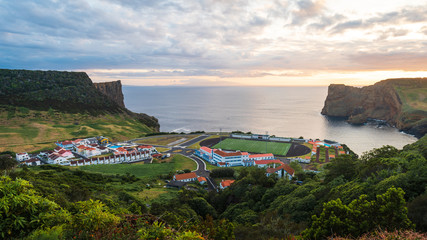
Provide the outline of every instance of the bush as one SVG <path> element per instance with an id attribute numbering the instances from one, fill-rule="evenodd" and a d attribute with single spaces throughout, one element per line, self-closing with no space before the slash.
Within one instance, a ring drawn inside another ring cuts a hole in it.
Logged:
<path id="1" fill-rule="evenodd" d="M 210 175 L 210 176 L 214 178 L 229 177 L 233 177 L 235 172 L 235 170 L 231 168 L 220 168 L 216 169 L 213 169 Z"/>

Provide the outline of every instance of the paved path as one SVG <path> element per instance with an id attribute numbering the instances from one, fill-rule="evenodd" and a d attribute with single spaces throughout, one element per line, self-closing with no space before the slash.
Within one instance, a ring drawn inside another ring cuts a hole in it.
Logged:
<path id="1" fill-rule="evenodd" d="M 208 135 L 201 135 L 203 136 L 199 136 L 191 140 L 178 145 L 177 146 L 183 147 L 187 147 L 192 145 L 200 141 L 201 141 L 206 138 L 210 136 Z"/>
<path id="2" fill-rule="evenodd" d="M 195 150 L 191 149 L 185 149 L 177 147 L 174 147 L 168 151 L 164 152 L 165 153 L 176 154 L 180 154 L 189 158 L 196 162 L 197 166 L 197 168 L 194 172 L 199 176 L 205 177 L 207 179 L 208 185 L 209 190 L 214 190 L 217 188 L 215 183 L 214 182 L 210 177 L 210 172 L 206 170 L 206 165 L 205 161 L 194 155 Z"/>
<path id="3" fill-rule="evenodd" d="M 205 177 L 207 179 L 208 185 L 209 190 L 216 190 L 217 188 L 216 184 L 215 183 L 210 177 L 210 171 L 206 171 L 206 165 L 205 161 L 195 155 L 194 154 L 195 150 L 193 149 L 187 149 L 186 147 L 191 145 L 197 142 L 201 141 L 206 138 L 210 136 L 208 135 L 203 135 L 177 146 L 152 145 L 152 146 L 157 147 L 169 148 L 170 150 L 163 152 L 163 154 L 168 154 L 166 153 L 175 154 L 180 154 L 189 158 L 196 162 L 197 166 L 197 168 L 194 172 L 199 176 Z M 135 140 L 131 140 L 128 142 L 139 140 L 137 139 L 133 139 Z"/>

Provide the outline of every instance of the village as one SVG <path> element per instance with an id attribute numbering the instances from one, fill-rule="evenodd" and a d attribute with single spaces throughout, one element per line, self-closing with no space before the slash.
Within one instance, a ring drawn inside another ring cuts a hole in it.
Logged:
<path id="1" fill-rule="evenodd" d="M 197 149 L 187 149 L 187 153 L 183 155 L 191 159 L 197 163 L 197 169 L 193 171 L 184 173 L 176 173 L 165 187 L 176 188 L 181 188 L 188 183 L 197 182 L 203 185 L 207 184 L 210 189 L 224 189 L 233 184 L 234 180 L 230 179 L 223 180 L 218 184 L 214 184 L 210 176 L 210 171 L 206 170 L 206 164 L 210 164 L 218 168 L 237 167 L 241 166 L 246 167 L 253 167 L 264 168 L 267 176 L 273 175 L 279 178 L 284 178 L 290 180 L 294 177 L 295 171 L 288 163 L 296 161 L 300 163 L 305 164 L 319 157 L 319 148 L 326 148 L 326 156 L 327 160 L 335 158 L 335 154 L 329 154 L 328 148 L 331 148 L 333 153 L 340 154 L 346 154 L 342 146 L 338 143 L 326 140 L 298 139 L 293 140 L 298 142 L 298 146 L 304 143 L 308 143 L 311 148 L 307 148 L 305 156 L 299 156 L 288 158 L 280 155 L 276 156 L 272 153 L 248 153 L 254 151 L 226 150 L 202 146 Z M 16 154 L 16 160 L 22 164 L 20 165 L 37 166 L 44 164 L 55 164 L 73 167 L 90 165 L 111 164 L 126 164 L 140 162 L 147 164 L 151 164 L 153 159 L 170 157 L 170 153 L 173 153 L 173 146 L 168 153 L 163 154 L 158 151 L 155 146 L 144 144 L 138 144 L 131 141 L 115 143 L 112 143 L 108 138 L 101 136 L 88 138 L 54 142 L 56 146 L 53 150 L 43 151 L 37 154 L 29 154 L 25 152 Z M 270 142 L 284 146 L 283 144 L 292 144 L 292 139 L 279 138 L 262 135 L 250 134 L 252 135 L 230 134 L 228 139 L 230 146 L 244 140 L 246 144 L 250 143 L 263 144 L 266 142 Z M 206 137 L 201 136 L 201 140 L 208 138 L 208 134 Z"/>
<path id="2" fill-rule="evenodd" d="M 58 146 L 52 150 L 46 151 L 42 151 L 38 154 L 29 154 L 25 152 L 16 154 L 16 160 L 22 164 L 29 166 L 37 166 L 43 164 L 57 164 L 65 166 L 79 166 L 101 164 L 110 164 L 129 163 L 143 161 L 152 161 L 153 157 L 157 157 L 162 155 L 156 150 L 156 148 L 150 145 L 141 145 L 130 143 L 120 143 L 112 144 L 106 137 L 101 136 L 83 139 L 69 140 L 54 143 Z"/>

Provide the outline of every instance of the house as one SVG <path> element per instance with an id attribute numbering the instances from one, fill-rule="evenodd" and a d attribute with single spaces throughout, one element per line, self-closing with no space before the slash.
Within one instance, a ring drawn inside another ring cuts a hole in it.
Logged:
<path id="1" fill-rule="evenodd" d="M 137 147 L 137 150 L 140 151 L 148 151 L 150 154 L 157 153 L 157 151 L 153 146 L 149 145 L 141 145 Z"/>
<path id="2" fill-rule="evenodd" d="M 74 145 L 72 141 L 67 141 L 69 140 L 61 142 L 56 142 L 55 144 L 59 147 L 63 148 L 67 150 L 72 150 L 74 147 Z"/>
<path id="3" fill-rule="evenodd" d="M 282 162 L 281 161 L 277 159 L 272 159 L 274 160 L 256 160 L 254 161 L 254 165 L 261 168 L 262 167 L 266 167 L 268 165 L 281 165 L 284 163 Z"/>
<path id="4" fill-rule="evenodd" d="M 175 181 L 188 182 L 195 181 L 197 180 L 197 176 L 195 172 L 189 172 L 191 173 L 187 173 L 174 175 L 173 180 Z"/>
<path id="5" fill-rule="evenodd" d="M 20 153 L 17 153 L 16 156 L 16 160 L 21 162 L 26 160 L 30 159 L 30 155 L 29 157 L 28 153 L 24 152 Z"/>
<path id="6" fill-rule="evenodd" d="M 99 149 L 93 147 L 89 147 L 84 150 L 82 155 L 84 155 L 86 157 L 90 157 L 98 155 L 101 155 L 101 151 L 100 153 Z"/>
<path id="7" fill-rule="evenodd" d="M 203 184 L 207 182 L 207 179 L 204 177 L 198 177 L 197 179 L 201 185 L 202 184 Z"/>
<path id="8" fill-rule="evenodd" d="M 87 145 L 94 144 L 98 144 L 98 140 L 94 137 L 92 138 L 88 138 L 81 140 L 81 144 Z"/>
<path id="9" fill-rule="evenodd" d="M 287 164 L 283 164 L 278 167 L 274 168 L 267 168 L 266 171 L 267 176 L 269 176 L 273 174 L 277 174 L 277 177 L 280 178 L 285 178 L 285 177 L 291 180 L 294 175 L 294 169 L 293 169 Z"/>
<path id="10" fill-rule="evenodd" d="M 234 180 L 222 180 L 220 184 L 220 189 L 224 189 L 228 187 L 236 181 Z"/>
<path id="11" fill-rule="evenodd" d="M 110 143 L 109 139 L 105 137 L 101 136 L 97 137 L 96 137 L 100 145 L 104 146 Z"/>
<path id="12" fill-rule="evenodd" d="M 117 148 L 115 148 L 114 153 L 114 155 L 118 155 L 127 154 L 128 152 L 125 148 L 121 147 Z"/>
<path id="13" fill-rule="evenodd" d="M 56 164 L 65 165 L 69 163 L 69 161 L 68 159 L 63 157 L 59 154 L 56 152 L 49 154 L 48 157 L 47 162 L 50 164 Z"/>
<path id="14" fill-rule="evenodd" d="M 39 159 L 37 158 L 30 158 L 32 159 L 25 160 L 21 163 L 26 165 L 29 166 L 37 166 L 41 165 L 41 163 Z"/>

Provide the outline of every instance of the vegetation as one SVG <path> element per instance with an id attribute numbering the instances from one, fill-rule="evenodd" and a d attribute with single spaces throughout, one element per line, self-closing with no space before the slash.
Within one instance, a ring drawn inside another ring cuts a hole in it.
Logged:
<path id="1" fill-rule="evenodd" d="M 425 221 L 427 192 L 427 135 L 415 143 L 406 146 L 401 150 L 388 146 L 373 150 L 360 157 L 353 155 L 341 155 L 325 164 L 320 173 L 306 172 L 294 165 L 296 172 L 293 180 L 279 179 L 272 175 L 267 177 L 264 169 L 253 167 L 216 169 L 211 173 L 215 176 L 225 176 L 236 179 L 234 183 L 224 190 L 208 192 L 196 184 L 192 184 L 193 190 L 166 190 L 163 180 L 172 176 L 138 177 L 130 173 L 111 175 L 92 173 L 82 169 L 48 165 L 32 168 L 23 167 L 18 171 L 10 171 L 8 177 L 2 177 L 0 181 L 0 226 L 5 238 L 41 239 L 45 237 L 60 239 L 70 239 L 74 237 L 81 239 L 285 239 L 295 238 L 308 239 L 344 239 L 348 238 L 369 239 L 398 239 L 402 235 L 409 239 L 423 239 L 426 235 L 414 231 L 427 232 L 427 225 Z M 170 162 L 147 165 L 152 167 L 173 164 L 176 159 Z M 128 166 L 146 166 L 134 164 Z M 122 165 L 111 165 L 116 168 Z"/>
<path id="2" fill-rule="evenodd" d="M 111 165 L 107 164 L 99 165 L 94 165 L 80 166 L 79 169 L 87 171 L 100 173 L 112 175 L 119 174 L 128 174 L 133 175 L 139 178 L 146 179 L 154 179 L 162 175 L 167 175 L 172 176 L 176 171 L 181 170 L 188 169 L 195 170 L 197 165 L 193 160 L 182 155 L 176 154 L 169 160 L 161 163 L 143 164 L 117 164 Z"/>
<path id="3" fill-rule="evenodd" d="M 272 153 L 275 155 L 280 155 L 285 156 L 287 153 L 291 145 L 290 143 L 269 142 L 263 141 L 249 140 L 241 139 L 237 139 L 227 138 L 214 146 L 213 148 L 219 148 L 227 150 L 237 150 L 250 152 L 261 153 Z"/>
<path id="4" fill-rule="evenodd" d="M 11 150 L 18 152 L 26 151 L 29 152 L 49 147 L 54 147 L 54 141 L 81 138 L 103 135 L 114 141 L 119 141 L 143 136 L 146 133 L 152 132 L 153 130 L 133 117 L 125 114 L 114 114 L 94 116 L 81 113 L 66 113 L 54 110 L 50 113 L 46 111 L 31 110 L 23 116 L 18 112 L 12 117 L 8 119 L 8 112 L 12 109 L 19 109 L 14 107 L 0 107 L 0 119 L 2 119 L 0 126 L 0 151 Z"/>

